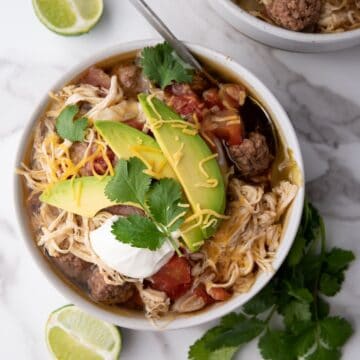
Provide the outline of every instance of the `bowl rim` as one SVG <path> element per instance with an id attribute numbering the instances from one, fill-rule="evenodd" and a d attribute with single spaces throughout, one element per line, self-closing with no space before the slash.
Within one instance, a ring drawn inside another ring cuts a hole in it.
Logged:
<path id="1" fill-rule="evenodd" d="M 325 33 L 308 33 L 292 31 L 266 22 L 250 14 L 245 10 L 231 0 L 212 0 L 222 4 L 229 11 L 233 12 L 235 16 L 241 17 L 244 22 L 249 26 L 257 28 L 261 32 L 276 36 L 281 39 L 294 41 L 298 42 L 320 44 L 325 44 L 337 42 L 343 40 L 348 40 L 360 37 L 360 28 L 342 32 L 323 34 Z"/>
<path id="2" fill-rule="evenodd" d="M 129 329 L 153 331 L 164 330 L 153 326 L 145 316 L 137 317 L 131 317 L 111 312 L 80 295 L 53 271 L 49 271 L 48 261 L 40 251 L 29 231 L 28 218 L 23 206 L 22 181 L 20 175 L 14 174 L 14 199 L 19 231 L 27 249 L 48 281 L 66 298 L 76 305 L 93 315 L 103 320 Z M 231 299 L 214 307 L 198 313 L 177 317 L 166 325 L 166 330 L 182 329 L 202 324 L 214 320 L 235 310 L 255 296 L 270 280 L 284 261 L 293 243 L 301 218 L 304 201 L 305 185 L 303 180 L 292 206 L 289 218 L 282 241 L 272 265 L 274 270 L 272 273 L 261 273 L 248 293 L 236 295 Z M 246 83 L 248 87 L 255 89 L 263 101 L 269 106 L 276 117 L 276 122 L 281 121 L 278 125 L 285 136 L 286 141 L 291 148 L 302 174 L 302 178 L 305 179 L 304 172 L 303 160 L 298 140 L 294 129 L 285 111 L 270 90 L 254 75 L 241 65 L 227 56 L 209 48 L 197 44 L 186 42 L 187 46 L 196 53 L 229 69 Z M 58 89 L 93 64 L 120 54 L 138 50 L 146 46 L 151 46 L 162 41 L 158 39 L 148 39 L 123 43 L 101 50 L 81 61 L 57 79 L 57 80 L 49 90 Z M 24 130 L 18 146 L 15 167 L 16 168 L 20 165 L 29 142 L 28 136 L 37 120 L 42 113 L 49 100 L 47 92 L 35 108 Z"/>

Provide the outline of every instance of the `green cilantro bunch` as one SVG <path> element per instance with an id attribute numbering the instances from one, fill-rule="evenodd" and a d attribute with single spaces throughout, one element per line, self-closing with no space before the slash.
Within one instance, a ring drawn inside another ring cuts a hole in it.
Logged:
<path id="1" fill-rule="evenodd" d="M 354 259 L 354 253 L 338 248 L 327 250 L 324 223 L 318 212 L 311 204 L 306 202 L 300 227 L 293 246 L 286 261 L 268 285 L 248 303 L 244 306 L 241 313 L 231 313 L 223 317 L 219 325 L 210 330 L 200 339 L 191 346 L 188 354 L 190 360 L 227 360 L 232 359 L 235 353 L 248 342 L 259 337 L 258 346 L 262 357 L 267 360 L 293 360 L 297 359 L 312 360 L 338 360 L 341 356 L 341 348 L 351 336 L 353 331 L 349 322 L 343 318 L 336 316 L 329 316 L 329 306 L 326 297 L 333 296 L 339 291 L 344 280 L 344 274 L 349 265 Z M 281 325 L 275 325 L 276 314 L 280 315 Z"/>
<path id="2" fill-rule="evenodd" d="M 112 224 L 112 232 L 115 236 L 117 240 L 135 247 L 153 250 L 159 249 L 167 239 L 168 239 L 179 253 L 177 244 L 172 238 L 172 233 L 178 229 L 184 220 L 184 216 L 179 216 L 183 213 L 185 215 L 184 208 L 178 206 L 182 200 L 182 189 L 179 183 L 173 179 L 165 178 L 158 181 L 153 181 L 150 176 L 145 173 L 146 168 L 143 162 L 139 159 L 134 157 L 128 160 L 120 159 L 115 168 L 115 176 L 110 180 L 105 189 L 105 195 L 111 200 L 120 203 L 128 203 L 139 207 L 144 211 L 146 216 L 136 215 L 131 215 L 125 218 L 120 218 Z"/>

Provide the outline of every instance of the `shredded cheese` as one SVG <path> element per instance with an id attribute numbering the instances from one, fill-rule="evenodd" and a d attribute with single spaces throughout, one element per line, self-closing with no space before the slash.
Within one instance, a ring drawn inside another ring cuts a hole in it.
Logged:
<path id="1" fill-rule="evenodd" d="M 183 156 L 183 153 L 184 143 L 181 143 L 181 144 L 179 148 L 173 155 L 174 166 L 177 167 L 179 163 Z"/>
<path id="2" fill-rule="evenodd" d="M 167 227 L 171 227 L 174 224 L 182 217 L 186 215 L 186 211 L 183 212 L 179 214 L 170 221 L 168 225 L 167 223 Z"/>
<path id="3" fill-rule="evenodd" d="M 218 186 L 218 180 L 214 178 L 210 178 L 212 179 L 207 179 L 205 183 L 199 183 L 195 184 L 195 187 L 213 188 L 214 188 Z"/>
<path id="4" fill-rule="evenodd" d="M 204 164 L 208 161 L 209 161 L 217 157 L 218 155 L 219 154 L 215 153 L 211 155 L 202 159 L 199 163 L 198 165 L 201 172 L 205 177 L 205 178 L 209 179 L 210 176 L 209 175 L 204 168 Z"/>
<path id="5" fill-rule="evenodd" d="M 214 116 L 213 119 L 214 122 L 221 122 L 234 121 L 236 120 L 239 124 L 240 120 L 240 119 L 238 115 L 228 115 L 230 116 L 220 117 Z"/>
<path id="6" fill-rule="evenodd" d="M 179 202 L 178 207 L 185 208 L 189 208 L 190 206 L 190 205 L 186 203 L 187 204 L 181 203 L 180 204 Z"/>

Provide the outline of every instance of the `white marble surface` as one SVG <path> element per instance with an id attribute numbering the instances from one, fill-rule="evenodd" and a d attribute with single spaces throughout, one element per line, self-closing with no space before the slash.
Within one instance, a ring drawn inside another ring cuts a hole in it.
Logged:
<path id="1" fill-rule="evenodd" d="M 273 91 L 288 111 L 300 138 L 304 155 L 309 194 L 325 216 L 330 243 L 352 249 L 358 255 L 359 259 L 350 269 L 343 291 L 332 300 L 333 310 L 349 317 L 356 330 L 360 325 L 360 238 L 360 90 L 360 47 L 334 54 L 299 54 L 270 49 L 246 38 L 225 23 L 209 6 L 206 0 L 150 0 L 148 1 L 180 38 L 203 44 L 233 57 L 258 75 Z M 158 36 L 125 0 L 105 0 L 105 14 L 100 24 L 88 35 L 72 38 L 58 36 L 45 29 L 34 16 L 30 1 L 15 0 L 3 2 L 0 17 L 0 99 L 1 108 L 0 153 L 2 157 L 0 216 L 0 359 L 49 359 L 44 340 L 44 326 L 48 313 L 68 302 L 46 280 L 26 251 L 17 231 L 13 206 L 13 187 L 14 157 L 22 131 L 38 101 L 56 79 L 71 66 L 96 51 L 116 43 Z M 122 359 L 186 359 L 187 348 L 210 325 L 179 331 L 161 333 L 124 331 L 124 345 Z M 360 357 L 360 332 L 356 332 L 344 350 L 344 360 L 354 360 Z M 238 354 L 238 359 L 254 360 L 260 359 L 254 343 Z"/>

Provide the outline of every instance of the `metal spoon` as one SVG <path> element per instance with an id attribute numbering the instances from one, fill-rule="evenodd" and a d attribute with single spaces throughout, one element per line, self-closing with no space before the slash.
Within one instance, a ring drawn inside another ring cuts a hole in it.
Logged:
<path id="1" fill-rule="evenodd" d="M 184 43 L 177 39 L 173 33 L 170 30 L 156 14 L 146 3 L 144 0 L 129 0 L 133 5 L 144 17 L 173 48 L 176 52 L 183 60 L 205 76 L 206 78 L 219 87 L 220 83 L 206 71 L 196 58 L 192 54 L 185 45 Z M 250 95 L 248 95 L 249 103 L 244 105 L 249 107 L 256 105 L 262 112 L 262 116 L 259 115 L 258 124 L 262 124 L 265 129 L 271 129 L 271 136 L 269 133 L 265 135 L 270 141 L 271 146 L 274 153 L 275 154 L 278 147 L 276 131 L 275 127 L 268 112 L 266 110 L 257 100 Z M 269 134 L 271 138 L 269 139 Z"/>

